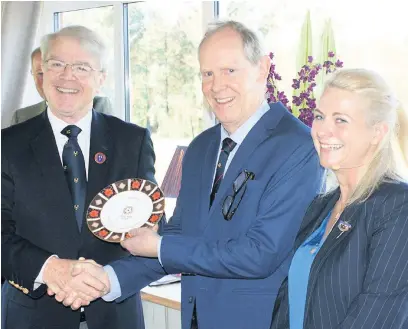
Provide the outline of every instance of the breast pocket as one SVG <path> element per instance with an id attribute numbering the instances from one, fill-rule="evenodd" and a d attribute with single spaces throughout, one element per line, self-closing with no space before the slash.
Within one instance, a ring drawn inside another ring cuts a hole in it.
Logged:
<path id="1" fill-rule="evenodd" d="M 231 208 L 234 209 L 236 208 L 235 215 L 240 216 L 238 215 L 248 211 L 252 214 L 256 214 L 258 210 L 259 203 L 264 189 L 264 184 L 258 181 L 249 180 L 243 188 L 237 194 Z"/>
<path id="2" fill-rule="evenodd" d="M 235 197 L 229 210 L 229 214 L 233 213 L 232 217 L 228 220 L 222 221 L 224 226 L 227 226 L 229 231 L 232 235 L 232 236 L 244 234 L 251 225 L 256 218 L 258 213 L 259 208 L 259 204 L 264 188 L 263 184 L 257 181 L 248 181 L 245 189 L 239 192 Z M 224 207 L 223 212 L 223 216 L 226 210 Z"/>

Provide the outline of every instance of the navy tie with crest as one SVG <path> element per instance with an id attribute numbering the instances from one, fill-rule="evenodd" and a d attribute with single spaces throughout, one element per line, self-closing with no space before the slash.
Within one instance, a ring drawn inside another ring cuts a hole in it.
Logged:
<path id="1" fill-rule="evenodd" d="M 63 165 L 65 175 L 72 198 L 75 215 L 79 230 L 81 230 L 85 205 L 86 191 L 86 184 L 87 186 L 86 176 L 84 156 L 78 143 L 77 137 L 81 131 L 81 129 L 74 125 L 69 125 L 62 130 L 61 133 L 69 138 L 64 147 L 62 155 Z"/>
<path id="2" fill-rule="evenodd" d="M 230 138 L 225 138 L 223 141 L 221 151 L 218 159 L 214 181 L 212 191 L 210 197 L 210 207 L 211 207 L 223 178 L 224 173 L 224 169 L 226 165 L 229 155 L 233 150 L 237 144 Z"/>

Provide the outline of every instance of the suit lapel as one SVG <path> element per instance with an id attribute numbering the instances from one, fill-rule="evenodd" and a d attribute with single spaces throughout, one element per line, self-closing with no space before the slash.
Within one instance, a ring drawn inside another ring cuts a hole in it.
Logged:
<path id="1" fill-rule="evenodd" d="M 305 324 L 308 308 L 310 305 L 310 299 L 318 278 L 318 274 L 324 264 L 337 247 L 346 239 L 353 230 L 356 225 L 356 222 L 360 214 L 361 207 L 358 205 L 352 205 L 347 207 L 341 215 L 338 221 L 334 226 L 332 230 L 324 242 L 321 248 L 317 254 L 312 264 L 310 271 L 310 275 L 307 293 L 305 320 Z M 331 207 L 327 206 L 326 209 L 327 210 L 326 215 L 330 209 L 333 209 L 335 203 L 338 199 L 340 195 L 339 188 L 332 196 L 328 203 L 330 203 Z M 346 222 L 351 225 L 349 230 L 342 232 L 339 228 L 340 221 Z M 320 225 L 315 224 L 315 230 Z M 320 222 L 324 219 L 324 215 Z"/>
<path id="2" fill-rule="evenodd" d="M 209 216 L 211 216 L 218 203 L 222 203 L 227 192 L 231 189 L 233 182 L 241 171 L 244 169 L 249 160 L 260 144 L 270 137 L 283 115 L 283 111 L 288 111 L 285 109 L 282 110 L 278 103 L 271 104 L 271 109 L 265 113 L 250 131 L 243 141 L 229 166 L 225 176 L 222 181 L 217 194 L 210 211 Z M 215 160 L 212 165 L 212 170 L 214 170 Z"/>
<path id="3" fill-rule="evenodd" d="M 111 183 L 108 177 L 109 170 L 112 163 L 112 136 L 109 135 L 109 129 L 107 125 L 106 120 L 101 114 L 93 110 L 93 116 L 91 126 L 91 134 L 89 158 L 88 179 L 87 187 L 86 206 L 87 207 L 98 192 Z M 105 161 L 100 161 L 96 159 L 97 153 L 105 157 Z M 84 218 L 82 230 L 83 232 L 86 225 L 85 220 Z"/>
<path id="4" fill-rule="evenodd" d="M 318 270 L 324 262 L 333 251 L 335 247 L 345 239 L 353 230 L 356 224 L 356 221 L 359 216 L 361 207 L 357 205 L 353 205 L 346 208 L 335 225 L 330 233 L 327 237 L 318 253 L 317 254 L 311 269 L 311 274 L 316 274 Z M 347 222 L 351 227 L 346 231 L 340 230 L 339 225 L 342 222 Z"/>
<path id="5" fill-rule="evenodd" d="M 337 189 L 326 196 L 315 199 L 309 206 L 309 207 L 305 214 L 304 219 L 299 230 L 295 245 L 295 250 L 305 241 L 307 237 L 315 231 L 321 224 L 328 214 L 333 208 L 340 195 L 340 191 L 341 190 Z"/>
<path id="6" fill-rule="evenodd" d="M 69 228 L 66 232 L 74 232 L 78 233 L 78 229 L 74 215 L 71 196 L 65 177 L 54 136 L 53 132 L 46 113 L 45 111 L 38 119 L 39 119 L 38 133 L 30 142 L 34 157 L 38 164 L 43 180 L 45 186 L 43 187 L 47 192 L 47 194 L 54 196 L 61 196 L 56 200 L 60 201 L 57 207 L 60 209 L 60 213 L 64 214 L 63 218 L 66 220 L 66 224 Z"/>
<path id="7" fill-rule="evenodd" d="M 206 151 L 203 165 L 201 181 L 202 191 L 202 197 L 201 218 L 207 218 L 209 213 L 210 201 L 210 196 L 212 188 L 214 177 L 215 165 L 217 161 L 219 154 L 219 149 L 221 132 L 220 131 L 221 127 L 219 124 L 214 131 L 209 143 Z M 205 224 L 208 221 L 204 221 Z"/>

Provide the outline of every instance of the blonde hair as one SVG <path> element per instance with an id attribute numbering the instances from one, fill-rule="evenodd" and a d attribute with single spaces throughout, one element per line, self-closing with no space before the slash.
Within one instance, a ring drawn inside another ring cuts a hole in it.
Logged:
<path id="1" fill-rule="evenodd" d="M 362 69 L 342 69 L 333 73 L 326 82 L 324 86 L 323 93 L 329 88 L 335 88 L 352 92 L 361 96 L 368 100 L 370 105 L 366 113 L 368 126 L 373 126 L 379 123 L 387 123 L 388 130 L 382 141 L 377 148 L 370 162 L 367 170 L 362 178 L 358 183 L 347 203 L 348 205 L 357 202 L 362 202 L 366 200 L 383 181 L 405 181 L 408 177 L 408 120 L 407 115 L 383 78 L 373 71 Z"/>

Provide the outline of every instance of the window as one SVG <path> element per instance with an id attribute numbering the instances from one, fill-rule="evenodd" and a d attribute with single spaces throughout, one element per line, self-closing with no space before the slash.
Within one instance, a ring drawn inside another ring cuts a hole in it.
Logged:
<path id="1" fill-rule="evenodd" d="M 107 77 L 99 95 L 108 97 L 113 105 L 115 103 L 114 54 L 115 40 L 114 36 L 113 21 L 113 12 L 114 14 L 113 6 L 102 7 L 62 12 L 58 14 L 59 26 L 61 28 L 72 25 L 82 25 L 97 32 L 104 40 L 108 49 L 107 58 Z"/>
<path id="2" fill-rule="evenodd" d="M 306 13 L 310 10 L 312 30 L 313 50 L 314 57 L 318 59 L 320 55 L 321 39 L 323 28 L 327 20 L 331 19 L 338 58 L 344 62 L 344 67 L 349 68 L 361 67 L 375 70 L 384 77 L 394 90 L 408 112 L 408 95 L 406 91 L 406 81 L 408 77 L 408 66 L 404 64 L 408 56 L 408 29 L 405 28 L 404 3 L 398 0 L 390 0 L 386 2 L 377 3 L 367 0 L 346 0 L 341 2 L 322 0 L 271 0 L 267 4 L 254 1 L 234 1 L 224 0 L 219 2 L 220 17 L 239 20 L 256 29 L 265 39 L 266 50 L 274 52 L 277 71 L 282 75 L 282 80 L 279 86 L 288 95 L 292 94 L 291 83 L 297 72 L 296 61 L 301 29 Z"/>
<path id="3" fill-rule="evenodd" d="M 111 99 L 115 115 L 149 129 L 151 132 L 156 154 L 156 180 L 161 184 L 177 146 L 187 146 L 191 140 L 205 129 L 214 124 L 212 117 L 203 106 L 197 49 L 207 22 L 214 18 L 214 2 L 150 2 L 145 1 L 130 3 L 108 1 L 82 2 L 48 2 L 44 3 L 43 18 L 39 34 L 51 33 L 52 27 L 60 28 L 72 25 L 83 25 L 94 30 L 104 38 L 109 50 L 108 77 L 102 92 Z M 175 199 L 166 199 L 166 216 L 171 217 L 175 203 Z M 54 22 L 50 21 L 53 14 Z"/>
<path id="4" fill-rule="evenodd" d="M 274 52 L 277 72 L 284 78 L 278 85 L 289 97 L 292 93 L 292 81 L 299 69 L 296 63 L 302 25 L 309 9 L 311 17 L 313 49 L 313 56 L 319 60 L 321 54 L 321 38 L 325 24 L 330 19 L 332 25 L 338 58 L 343 61 L 345 67 L 362 67 L 375 70 L 385 77 L 408 111 L 408 95 L 405 91 L 408 74 L 408 66 L 403 62 L 408 56 L 408 29 L 405 29 L 404 2 L 397 0 L 375 3 L 369 0 L 345 0 L 341 3 L 333 0 L 271 0 L 267 2 L 222 0 L 218 1 L 143 1 L 127 3 L 122 1 L 111 1 L 45 2 L 39 32 L 43 34 L 52 32 L 52 15 L 57 12 L 60 27 L 75 24 L 81 24 L 95 30 L 105 38 L 109 48 L 109 60 L 108 77 L 103 93 L 110 97 L 115 108 L 115 115 L 147 128 L 151 131 L 156 153 L 156 177 L 160 186 L 177 145 L 185 146 L 203 130 L 211 126 L 213 122 L 203 106 L 197 49 L 207 23 L 217 17 L 241 21 L 259 32 L 264 40 L 267 52 Z"/>
<path id="5" fill-rule="evenodd" d="M 160 185 L 177 145 L 185 146 L 204 129 L 204 111 L 203 107 L 197 50 L 203 33 L 202 6 L 201 2 L 153 2 L 130 3 L 128 7 L 128 24 L 130 87 L 130 121 L 151 130 L 157 158 L 156 165 L 156 178 Z"/>

